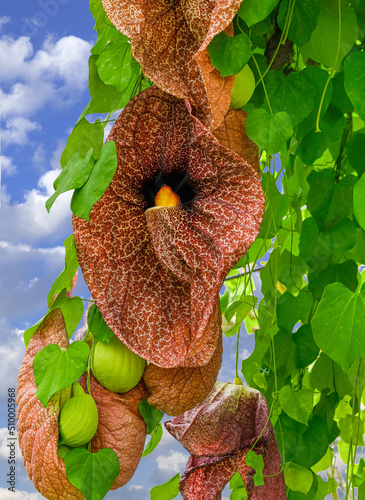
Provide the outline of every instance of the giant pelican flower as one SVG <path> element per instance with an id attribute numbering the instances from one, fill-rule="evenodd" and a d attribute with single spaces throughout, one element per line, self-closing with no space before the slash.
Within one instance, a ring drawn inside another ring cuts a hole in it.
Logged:
<path id="1" fill-rule="evenodd" d="M 108 138 L 117 144 L 118 166 L 112 182 L 102 197 L 91 209 L 89 221 L 73 216 L 73 224 L 77 255 L 86 282 L 108 326 L 133 352 L 160 367 L 197 366 L 207 364 L 216 349 L 221 332 L 215 321 L 215 308 L 219 307 L 218 294 L 227 273 L 248 249 L 258 234 L 264 210 L 264 198 L 258 174 L 241 156 L 222 146 L 191 112 L 189 103 L 165 93 L 156 87 L 151 87 L 141 93 L 126 106 L 116 122 Z"/>
<path id="2" fill-rule="evenodd" d="M 194 108 L 196 114 L 208 128 L 212 130 L 219 126 L 228 109 L 235 76 L 222 77 L 217 69 L 211 64 L 207 49 L 208 45 L 215 35 L 226 29 L 229 34 L 233 34 L 233 29 L 230 24 L 240 5 L 242 0 L 151 0 L 147 2 L 140 0 L 102 0 L 104 9 L 116 28 L 131 39 L 132 54 L 141 65 L 144 75 L 166 92 L 180 98 L 187 98 Z"/>

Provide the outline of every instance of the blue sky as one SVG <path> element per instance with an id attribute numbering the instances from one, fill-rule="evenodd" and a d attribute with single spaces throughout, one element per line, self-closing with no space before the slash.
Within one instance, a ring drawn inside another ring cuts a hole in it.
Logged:
<path id="1" fill-rule="evenodd" d="M 17 453 L 16 470 L 17 474 L 16 495 L 6 490 L 6 475 L 9 470 L 6 459 L 6 431 L 7 388 L 16 386 L 17 374 L 25 352 L 22 336 L 24 330 L 43 316 L 46 310 L 46 297 L 53 282 L 63 268 L 64 260 L 63 241 L 71 232 L 70 194 L 61 195 L 48 215 L 43 205 L 53 191 L 52 185 L 59 172 L 59 159 L 69 134 L 89 99 L 87 84 L 87 63 L 90 49 L 95 41 L 94 22 L 85 0 L 43 0 L 36 1 L 18 0 L 11 2 L 3 2 L 0 13 L 0 95 L 1 147 L 0 153 L 1 175 L 0 241 L 0 353 L 1 357 L 0 376 L 0 497 L 4 500 L 34 500 L 42 498 L 26 475 L 19 449 Z M 105 498 L 109 500 L 120 498 L 127 500 L 149 499 L 149 491 L 154 485 L 163 483 L 185 467 L 188 454 L 166 431 L 162 441 L 153 454 L 143 459 L 134 477 L 125 487 L 114 492 L 109 492 Z M 219 380 L 232 380 L 234 373 L 234 341 L 228 338 L 225 342 L 224 368 L 220 375 Z M 77 295 L 88 298 L 88 292 L 81 278 L 75 291 Z M 253 338 L 247 336 L 242 355 L 253 349 Z"/>

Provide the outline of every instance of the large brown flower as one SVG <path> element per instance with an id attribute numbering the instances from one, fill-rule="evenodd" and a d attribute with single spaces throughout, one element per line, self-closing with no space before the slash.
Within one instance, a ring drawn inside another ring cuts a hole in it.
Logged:
<path id="1" fill-rule="evenodd" d="M 179 98 L 187 98 L 204 124 L 212 130 L 220 124 L 229 107 L 231 91 L 233 87 L 234 77 L 223 77 L 212 65 L 206 48 L 214 36 L 228 27 L 240 5 L 241 0 L 173 0 L 151 0 L 147 2 L 140 0 L 102 0 L 105 11 L 118 30 L 130 37 L 133 56 L 140 62 L 144 74 L 163 90 Z M 230 26 L 228 32 L 233 34 L 233 30 Z"/>
<path id="2" fill-rule="evenodd" d="M 266 401 L 258 391 L 241 385 L 222 383 L 217 382 L 208 397 L 193 409 L 165 423 L 167 430 L 189 451 L 190 455 L 185 472 L 181 479 L 179 488 L 184 500 L 217 500 L 221 498 L 220 493 L 233 474 L 238 471 L 244 481 L 249 500 L 284 500 L 286 496 L 284 480 L 280 465 L 281 459 L 270 420 Z M 264 485 L 255 487 L 253 479 L 255 471 L 245 463 L 246 454 L 252 447 L 255 453 L 263 456 L 264 464 Z"/>
<path id="3" fill-rule="evenodd" d="M 102 197 L 92 208 L 88 221 L 74 216 L 73 223 L 77 255 L 87 284 L 108 326 L 130 349 L 145 359 L 161 367 L 198 366 L 208 362 L 216 348 L 220 332 L 214 325 L 214 309 L 217 305 L 217 295 L 227 273 L 248 249 L 258 234 L 264 208 L 264 197 L 258 175 L 252 167 L 234 152 L 220 145 L 216 138 L 192 115 L 189 104 L 153 87 L 141 93 L 125 107 L 108 137 L 117 143 L 118 167 L 111 184 Z M 168 201 L 158 202 L 159 196 L 166 188 L 171 195 Z"/>
<path id="4" fill-rule="evenodd" d="M 64 461 L 58 455 L 59 428 L 58 424 L 59 408 L 59 395 L 54 395 L 45 408 L 36 396 L 37 386 L 35 385 L 32 365 L 35 355 L 44 347 L 49 344 L 58 344 L 63 351 L 68 348 L 69 342 L 64 320 L 60 309 L 56 309 L 47 315 L 30 341 L 18 376 L 17 395 L 17 425 L 18 439 L 27 473 L 38 491 L 47 499 L 54 500 L 61 498 L 69 500 L 82 500 L 85 496 L 69 482 L 66 476 Z"/>

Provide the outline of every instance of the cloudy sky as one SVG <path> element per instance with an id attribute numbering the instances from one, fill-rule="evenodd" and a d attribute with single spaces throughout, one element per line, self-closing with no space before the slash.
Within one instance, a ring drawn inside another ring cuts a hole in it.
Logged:
<path id="1" fill-rule="evenodd" d="M 94 23 L 85 1 L 77 0 L 18 0 L 14 2 L 3 2 L 0 14 L 0 164 L 1 168 L 0 231 L 0 409 L 0 497 L 5 500 L 34 500 L 42 498 L 28 478 L 18 449 L 16 467 L 17 477 L 16 494 L 7 491 L 6 475 L 9 471 L 6 447 L 7 429 L 7 388 L 16 386 L 17 374 L 25 352 L 21 333 L 46 313 L 46 297 L 54 280 L 63 268 L 64 260 L 63 240 L 71 233 L 69 195 L 63 195 L 56 201 L 49 215 L 43 205 L 53 191 L 52 185 L 59 172 L 59 159 L 69 134 L 89 99 L 87 84 L 87 63 L 90 49 L 95 41 Z M 143 459 L 134 477 L 123 489 L 108 493 L 106 499 L 119 499 L 122 492 L 125 500 L 149 499 L 149 491 L 152 486 L 163 483 L 185 468 L 188 453 L 165 432 L 162 442 L 153 454 Z M 234 375 L 234 341 L 226 341 L 224 370 L 219 380 L 231 380 Z M 87 291 L 81 279 L 76 287 L 76 294 L 87 298 Z M 254 344 L 251 338 L 243 347 L 251 350 Z M 248 354 L 242 347 L 242 354 Z"/>

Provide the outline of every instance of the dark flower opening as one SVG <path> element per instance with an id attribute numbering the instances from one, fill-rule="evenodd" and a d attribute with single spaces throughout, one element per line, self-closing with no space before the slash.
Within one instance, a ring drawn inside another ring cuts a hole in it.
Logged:
<path id="1" fill-rule="evenodd" d="M 175 194 L 179 196 L 181 202 L 185 205 L 193 201 L 196 195 L 196 192 L 190 181 L 189 177 L 186 171 L 182 172 L 174 172 L 164 173 L 160 170 L 159 174 L 156 178 L 148 180 L 143 187 L 143 194 L 147 204 L 147 209 L 151 208 L 155 206 L 155 197 L 162 187 L 166 185 L 170 187 Z"/>

